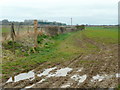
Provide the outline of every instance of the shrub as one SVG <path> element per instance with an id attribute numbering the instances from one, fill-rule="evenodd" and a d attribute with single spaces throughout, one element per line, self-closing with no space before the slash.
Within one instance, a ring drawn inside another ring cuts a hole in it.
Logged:
<path id="1" fill-rule="evenodd" d="M 75 27 L 79 30 L 84 30 L 85 29 L 85 25 L 78 25 Z"/>

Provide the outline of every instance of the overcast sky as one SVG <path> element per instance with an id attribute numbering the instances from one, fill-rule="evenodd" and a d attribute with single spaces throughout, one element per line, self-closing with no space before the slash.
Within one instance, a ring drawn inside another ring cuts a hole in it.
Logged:
<path id="1" fill-rule="evenodd" d="M 25 19 L 35 19 L 53 21 L 63 22 L 69 24 L 70 24 L 70 19 L 72 16 L 73 20 L 73 24 L 110 24 L 117 24 L 118 22 L 118 1 L 120 0 L 0 0 L 0 10 L 2 14 L 0 16 L 0 20 L 5 19 L 11 20 L 14 21 L 22 21 Z"/>

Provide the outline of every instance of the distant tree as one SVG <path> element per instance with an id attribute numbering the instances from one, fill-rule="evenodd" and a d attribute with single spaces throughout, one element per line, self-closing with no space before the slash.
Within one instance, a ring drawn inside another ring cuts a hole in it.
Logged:
<path id="1" fill-rule="evenodd" d="M 10 22 L 6 19 L 2 20 L 2 22 L 3 25 L 8 25 L 9 23 Z"/>

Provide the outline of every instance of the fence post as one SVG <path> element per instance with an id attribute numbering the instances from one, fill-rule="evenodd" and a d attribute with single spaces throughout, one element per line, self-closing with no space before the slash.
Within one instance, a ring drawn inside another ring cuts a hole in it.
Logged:
<path id="1" fill-rule="evenodd" d="M 15 36 L 14 25 L 12 22 L 11 29 L 11 35 L 13 46 L 13 52 L 15 55 L 15 44 L 14 43 L 16 34 Z"/>
<path id="2" fill-rule="evenodd" d="M 36 20 L 34 20 L 34 47 L 37 47 L 37 41 L 38 29 L 37 31 L 38 25 L 38 21 Z"/>

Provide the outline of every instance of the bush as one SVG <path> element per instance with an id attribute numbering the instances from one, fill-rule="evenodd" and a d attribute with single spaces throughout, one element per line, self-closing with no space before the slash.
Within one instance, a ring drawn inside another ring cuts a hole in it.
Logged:
<path id="1" fill-rule="evenodd" d="M 79 30 L 84 30 L 85 29 L 85 25 L 78 25 L 75 27 Z"/>

